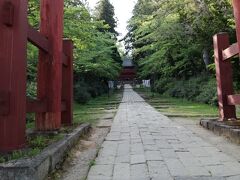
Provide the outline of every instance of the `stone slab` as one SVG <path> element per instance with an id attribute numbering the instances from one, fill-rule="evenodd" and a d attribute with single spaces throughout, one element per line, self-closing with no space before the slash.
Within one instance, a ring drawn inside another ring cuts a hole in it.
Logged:
<path id="1" fill-rule="evenodd" d="M 203 119 L 200 121 L 200 125 L 205 128 L 212 131 L 216 134 L 218 135 L 227 137 L 229 140 L 235 143 L 240 144 L 240 122 L 238 121 L 221 122 L 221 121 L 209 119 Z"/>

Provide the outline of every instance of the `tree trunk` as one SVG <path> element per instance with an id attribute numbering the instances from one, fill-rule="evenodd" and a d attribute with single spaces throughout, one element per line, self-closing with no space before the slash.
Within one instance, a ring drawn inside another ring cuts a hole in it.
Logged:
<path id="1" fill-rule="evenodd" d="M 209 52 L 207 48 L 204 48 L 203 51 L 202 56 L 203 54 L 203 60 L 206 66 L 208 66 L 210 63 Z"/>

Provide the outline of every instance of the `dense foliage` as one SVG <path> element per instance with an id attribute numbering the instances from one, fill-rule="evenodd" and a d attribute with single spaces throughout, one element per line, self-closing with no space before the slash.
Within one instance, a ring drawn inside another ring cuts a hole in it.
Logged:
<path id="1" fill-rule="evenodd" d="M 74 42 L 74 66 L 75 92 L 76 96 L 75 97 L 77 101 L 83 103 L 89 100 L 89 98 L 97 96 L 107 91 L 107 81 L 114 79 L 118 76 L 120 67 L 118 61 L 122 60 L 121 59 L 120 55 L 116 61 L 115 56 L 119 55 L 116 45 L 116 39 L 112 38 L 113 34 L 109 31 L 110 27 L 103 19 L 98 19 L 92 16 L 86 2 L 82 0 L 65 0 L 64 17 L 64 38 L 71 38 Z M 36 61 L 38 54 L 38 50 L 29 44 L 28 57 L 28 77 L 29 95 L 33 96 L 36 89 L 34 85 L 36 81 Z M 39 27 L 39 0 L 29 0 L 29 21 L 35 28 Z"/>
<path id="2" fill-rule="evenodd" d="M 231 0 L 166 0 L 138 0 L 133 12 L 133 16 L 128 24 L 129 32 L 125 39 L 128 50 L 132 55 L 134 60 L 139 68 L 139 76 L 142 78 L 150 78 L 154 86 L 154 89 L 162 93 L 172 90 L 171 95 L 178 96 L 193 100 L 192 96 L 199 96 L 198 101 L 202 95 L 198 92 L 191 94 L 194 92 L 189 92 L 191 88 L 199 91 L 206 86 L 205 84 L 212 84 L 213 86 L 208 85 L 214 93 L 208 98 L 215 99 L 216 86 L 211 82 L 214 77 L 214 71 L 209 70 L 215 65 L 211 65 L 213 62 L 213 49 L 212 36 L 219 32 L 229 32 L 232 41 L 235 41 L 235 28 L 231 4 Z M 196 83 L 200 76 L 205 76 L 204 81 L 200 81 L 201 85 L 193 84 L 190 86 L 184 84 L 191 84 L 190 78 L 195 77 Z M 180 88 L 187 87 L 186 90 Z M 192 87 L 196 85 L 197 87 Z"/>

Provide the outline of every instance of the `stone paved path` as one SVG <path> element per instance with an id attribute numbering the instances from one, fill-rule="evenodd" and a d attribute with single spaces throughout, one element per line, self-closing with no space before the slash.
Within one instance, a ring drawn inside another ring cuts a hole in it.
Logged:
<path id="1" fill-rule="evenodd" d="M 170 180 L 174 179 L 179 180 L 202 179 L 204 180 L 211 179 L 222 180 L 220 179 L 235 180 L 240 180 L 240 163 L 232 157 L 222 152 L 216 147 L 205 141 L 190 130 L 172 121 L 160 113 L 148 104 L 136 93 L 128 86 L 126 85 L 123 99 L 113 123 L 112 128 L 101 148 L 95 163 L 91 168 L 88 175 L 88 180 L 165 180 Z"/>

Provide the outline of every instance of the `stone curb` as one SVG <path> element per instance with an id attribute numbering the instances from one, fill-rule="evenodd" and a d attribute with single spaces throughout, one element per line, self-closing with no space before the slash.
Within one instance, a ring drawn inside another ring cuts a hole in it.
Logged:
<path id="1" fill-rule="evenodd" d="M 54 143 L 43 150 L 41 154 L 37 155 L 36 157 L 25 159 L 21 159 L 16 161 L 12 161 L 7 163 L 0 164 L 0 179 L 3 180 L 42 180 L 47 177 L 48 174 L 53 171 L 57 167 L 64 161 L 64 158 L 68 151 L 76 144 L 80 137 L 81 136 L 89 132 L 90 128 L 91 128 L 90 124 L 84 124 L 76 128 L 72 133 L 68 134 L 67 134 L 65 138 L 55 143 Z"/>
<path id="2" fill-rule="evenodd" d="M 240 126 L 236 126 L 224 124 L 225 123 L 215 120 L 209 120 L 203 119 L 200 121 L 200 125 L 209 130 L 210 130 L 216 134 L 220 136 L 224 136 L 228 138 L 231 142 L 235 143 L 240 144 Z"/>

